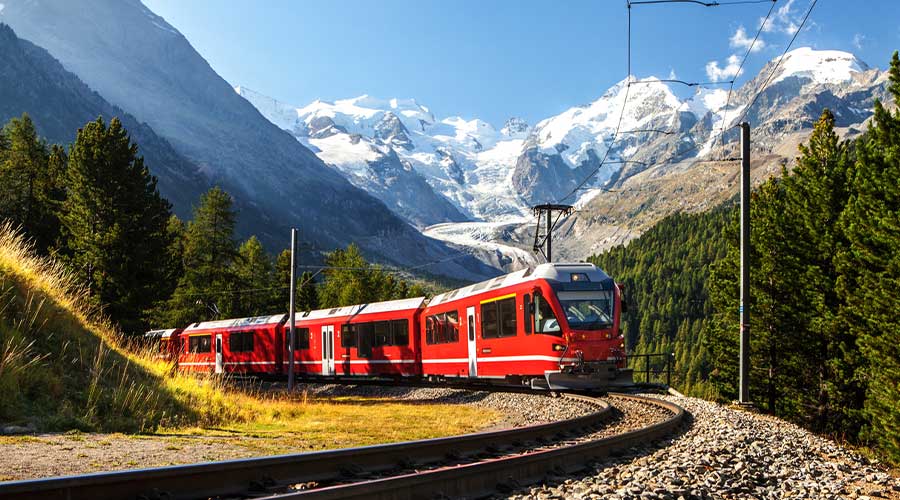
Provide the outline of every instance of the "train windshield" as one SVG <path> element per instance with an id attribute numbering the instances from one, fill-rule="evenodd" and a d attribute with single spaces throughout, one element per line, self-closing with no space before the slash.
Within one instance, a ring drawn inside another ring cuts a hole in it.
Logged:
<path id="1" fill-rule="evenodd" d="M 613 295 L 611 291 L 559 291 L 558 298 L 567 320 L 570 328 L 577 330 L 596 330 L 611 327 L 613 323 Z"/>

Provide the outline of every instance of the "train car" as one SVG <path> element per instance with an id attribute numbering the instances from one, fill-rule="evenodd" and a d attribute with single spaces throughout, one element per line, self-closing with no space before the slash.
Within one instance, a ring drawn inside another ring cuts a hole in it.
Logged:
<path id="1" fill-rule="evenodd" d="M 423 297 L 295 313 L 294 373 L 304 377 L 342 377 L 353 376 L 475 380 L 548 389 L 597 388 L 631 384 L 630 372 L 625 369 L 624 340 L 620 333 L 622 290 L 608 275 L 590 263 L 547 263 L 437 295 L 428 302 Z M 290 362 L 287 314 L 192 324 L 176 335 L 179 366 L 184 370 L 285 375 Z"/>
<path id="2" fill-rule="evenodd" d="M 179 348 L 179 335 L 184 329 L 171 329 L 150 330 L 144 336 L 145 341 L 155 358 L 160 359 L 172 360 L 176 359 Z"/>
<path id="3" fill-rule="evenodd" d="M 624 368 L 624 341 L 619 332 L 621 291 L 614 281 L 593 264 L 546 264 L 516 272 L 435 296 L 422 313 L 422 374 L 433 379 L 452 377 L 502 380 L 509 383 L 548 388 L 584 388 L 608 386 L 612 381 L 631 382 Z"/>
<path id="4" fill-rule="evenodd" d="M 295 373 L 302 375 L 343 376 L 381 376 L 410 377 L 420 375 L 419 317 L 425 297 L 414 298 L 311 311 L 295 314 Z M 284 359 L 290 359 L 286 351 Z"/>
<path id="5" fill-rule="evenodd" d="M 280 374 L 283 361 L 283 325 L 288 317 L 285 313 L 279 315 L 220 320 L 191 324 L 178 335 L 181 347 L 178 353 L 178 364 L 180 369 L 188 371 L 223 373 Z"/>

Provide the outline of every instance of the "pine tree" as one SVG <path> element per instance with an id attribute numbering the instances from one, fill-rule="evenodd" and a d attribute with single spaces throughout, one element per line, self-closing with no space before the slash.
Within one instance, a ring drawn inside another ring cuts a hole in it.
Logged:
<path id="1" fill-rule="evenodd" d="M 275 266 L 275 282 L 278 288 L 274 290 L 271 302 L 273 310 L 282 310 L 287 311 L 289 307 L 290 267 L 290 250 L 285 249 L 277 256 Z M 297 288 L 295 298 L 295 306 L 297 311 L 307 311 L 319 308 L 317 287 L 313 274 L 307 271 L 297 277 Z"/>
<path id="2" fill-rule="evenodd" d="M 337 249 L 326 256 L 325 282 L 317 288 L 319 307 L 334 307 L 413 297 L 425 295 L 422 287 L 416 284 L 411 285 L 404 280 L 398 279 L 382 269 L 367 262 L 356 245 L 352 244 L 343 250 Z"/>
<path id="3" fill-rule="evenodd" d="M 80 129 L 72 147 L 66 172 L 67 197 L 62 206 L 62 219 L 65 242 L 64 252 L 71 267 L 87 288 L 91 296 L 125 332 L 140 332 L 146 327 L 142 314 L 166 291 L 165 276 L 157 272 L 165 263 L 168 243 L 166 227 L 170 214 L 170 205 L 158 192 L 155 179 L 149 172 L 119 120 L 114 118 L 107 127 L 101 117 Z"/>
<path id="4" fill-rule="evenodd" d="M 66 161 L 64 149 L 54 145 L 51 150 L 46 143 L 38 137 L 35 125 L 26 113 L 20 118 L 14 118 L 5 125 L 0 146 L 0 217 L 9 220 L 22 227 L 28 237 L 33 239 L 39 252 L 46 252 L 59 239 L 60 225 L 58 217 L 59 206 L 64 196 L 62 185 Z"/>
<path id="5" fill-rule="evenodd" d="M 317 309 L 319 305 L 318 293 L 316 284 L 311 273 L 307 271 L 300 276 L 297 284 L 298 288 L 296 296 L 296 302 L 295 306 L 298 311 L 301 310 L 307 311 Z"/>
<path id="6" fill-rule="evenodd" d="M 330 267 L 325 272 L 325 279 L 324 284 L 320 285 L 319 294 L 320 306 L 324 308 L 367 303 L 377 301 L 380 295 L 375 277 L 375 270 L 371 269 L 369 265 L 355 244 L 351 244 L 344 250 L 335 250 L 326 256 L 326 265 Z"/>
<path id="7" fill-rule="evenodd" d="M 848 187 L 849 149 L 848 144 L 840 142 L 834 130 L 835 123 L 833 114 L 826 109 L 815 126 L 807 145 L 800 144 L 796 166 L 786 180 L 790 200 L 791 222 L 796 228 L 796 239 L 792 242 L 793 254 L 799 256 L 805 268 L 803 280 L 795 285 L 802 291 L 802 303 L 812 311 L 807 333 L 821 346 L 812 362 L 821 363 L 821 380 L 817 385 L 818 401 L 808 418 L 810 426 L 816 431 L 845 436 L 856 436 L 862 424 L 859 416 L 865 394 L 857 374 L 861 361 L 855 338 L 843 324 L 839 314 L 846 297 L 837 291 L 838 275 L 835 256 L 847 245 L 843 227 L 838 220 L 847 203 L 850 193 Z"/>
<path id="8" fill-rule="evenodd" d="M 866 400 L 864 411 L 869 423 L 865 436 L 880 447 L 893 461 L 900 462 L 900 340 L 900 202 L 900 113 L 888 111 L 880 101 L 876 101 L 874 119 L 868 133 L 857 143 L 857 156 L 851 178 L 851 197 L 839 221 L 849 243 L 837 260 L 840 272 L 839 289 L 848 302 L 842 313 L 851 332 L 858 340 L 858 344 L 865 359 Z M 900 102 L 900 62 L 896 51 L 891 60 L 889 89 L 896 102 Z"/>
<path id="9" fill-rule="evenodd" d="M 202 195 L 198 206 L 194 209 L 193 220 L 188 223 L 183 240 L 183 256 L 184 272 L 159 321 L 171 327 L 182 326 L 192 322 L 229 317 L 238 310 L 239 284 L 234 265 L 240 258 L 234 232 L 237 214 L 232 207 L 232 197 L 220 188 L 216 187 Z"/>
<path id="10" fill-rule="evenodd" d="M 272 261 L 260 242 L 255 236 L 252 236 L 240 246 L 238 253 L 239 257 L 234 264 L 234 274 L 243 290 L 239 295 L 238 309 L 233 313 L 237 316 L 258 316 L 274 312 L 270 299 L 273 286 L 274 272 Z"/>

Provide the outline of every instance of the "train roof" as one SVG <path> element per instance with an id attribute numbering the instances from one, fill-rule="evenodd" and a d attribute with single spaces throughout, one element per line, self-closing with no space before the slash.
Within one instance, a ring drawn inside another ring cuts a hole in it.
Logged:
<path id="1" fill-rule="evenodd" d="M 201 330 L 229 328 L 236 328 L 241 327 L 274 324 L 280 323 L 285 319 L 287 315 L 283 313 L 277 315 L 217 320 L 191 324 L 184 330 L 187 332 Z"/>
<path id="2" fill-rule="evenodd" d="M 612 279 L 606 273 L 593 264 L 589 263 L 545 263 L 532 268 L 531 267 L 437 295 L 429 303 L 429 307 L 451 301 L 476 295 L 493 289 L 520 284 L 540 279 L 565 283 L 572 282 L 572 274 L 586 274 L 589 282 L 604 283 Z"/>
<path id="3" fill-rule="evenodd" d="M 425 297 L 415 297 L 417 298 L 404 299 L 356 305 L 327 309 L 323 309 L 304 312 L 299 312 L 295 314 L 295 321 L 301 321 L 336 317 L 355 316 L 361 314 L 366 314 L 379 313 L 417 309 L 421 307 L 425 301 Z"/>
<path id="4" fill-rule="evenodd" d="M 179 329 L 168 329 L 152 330 L 145 333 L 144 336 L 145 338 L 158 339 L 166 339 L 170 338 L 172 334 Z"/>

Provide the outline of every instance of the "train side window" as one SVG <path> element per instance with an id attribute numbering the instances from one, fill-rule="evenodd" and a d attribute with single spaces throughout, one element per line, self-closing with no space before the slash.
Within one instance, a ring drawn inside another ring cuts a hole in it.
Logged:
<path id="1" fill-rule="evenodd" d="M 370 322 L 368 323 L 361 323 L 356 325 L 357 337 L 357 355 L 360 357 L 369 357 L 371 356 L 374 337 L 375 323 Z"/>
<path id="2" fill-rule="evenodd" d="M 526 293 L 523 297 L 523 308 L 524 330 L 526 335 L 530 335 L 532 332 L 533 321 L 532 318 L 532 310 L 531 295 Z"/>
<path id="3" fill-rule="evenodd" d="M 229 350 L 232 352 L 252 352 L 254 349 L 254 331 L 248 331 L 246 332 L 229 332 Z"/>
<path id="4" fill-rule="evenodd" d="M 189 337 L 189 351 L 192 353 L 207 353 L 211 352 L 211 335 L 197 335 Z"/>
<path id="5" fill-rule="evenodd" d="M 499 335 L 502 337 L 507 337 L 516 336 L 517 332 L 517 313 L 515 296 L 510 298 L 498 301 L 499 316 L 500 322 L 500 330 Z"/>
<path id="6" fill-rule="evenodd" d="M 426 333 L 426 344 L 434 344 L 434 335 L 435 323 L 434 316 L 426 316 L 426 323 L 425 327 Z"/>
<path id="7" fill-rule="evenodd" d="M 406 320 L 393 320 L 391 323 L 393 341 L 393 345 L 400 346 L 408 346 L 409 342 L 408 321 Z"/>
<path id="8" fill-rule="evenodd" d="M 507 299 L 493 301 L 488 303 L 482 304 L 481 308 L 482 316 L 482 338 L 494 338 L 515 336 L 517 323 L 516 312 L 517 314 L 515 296 Z"/>
<path id="9" fill-rule="evenodd" d="M 448 311 L 450 312 L 441 313 L 426 317 L 426 343 L 431 344 L 454 343 L 459 341 L 459 317 L 457 311 Z"/>
<path id="10" fill-rule="evenodd" d="M 294 350 L 309 349 L 310 345 L 310 337 L 308 328 L 295 328 Z M 290 338 L 289 326 L 285 331 L 285 349 L 289 348 Z"/>
<path id="11" fill-rule="evenodd" d="M 497 302 L 490 302 L 481 305 L 481 324 L 482 338 L 497 338 L 499 335 L 499 327 L 497 306 Z"/>
<path id="12" fill-rule="evenodd" d="M 357 345 L 357 326 L 349 324 L 343 324 L 341 330 L 341 347 L 345 348 L 356 347 Z"/>
<path id="13" fill-rule="evenodd" d="M 373 347 L 389 346 L 393 344 L 391 336 L 391 326 L 389 321 L 379 321 L 374 323 L 374 340 Z"/>
<path id="14" fill-rule="evenodd" d="M 561 336 L 561 330 L 555 315 L 548 301 L 540 295 L 536 294 L 534 297 L 534 329 L 535 333 L 551 334 Z"/>
<path id="15" fill-rule="evenodd" d="M 450 311 L 445 314 L 446 318 L 445 325 L 445 342 L 450 343 L 456 343 L 459 339 L 459 317 L 457 311 Z"/>

